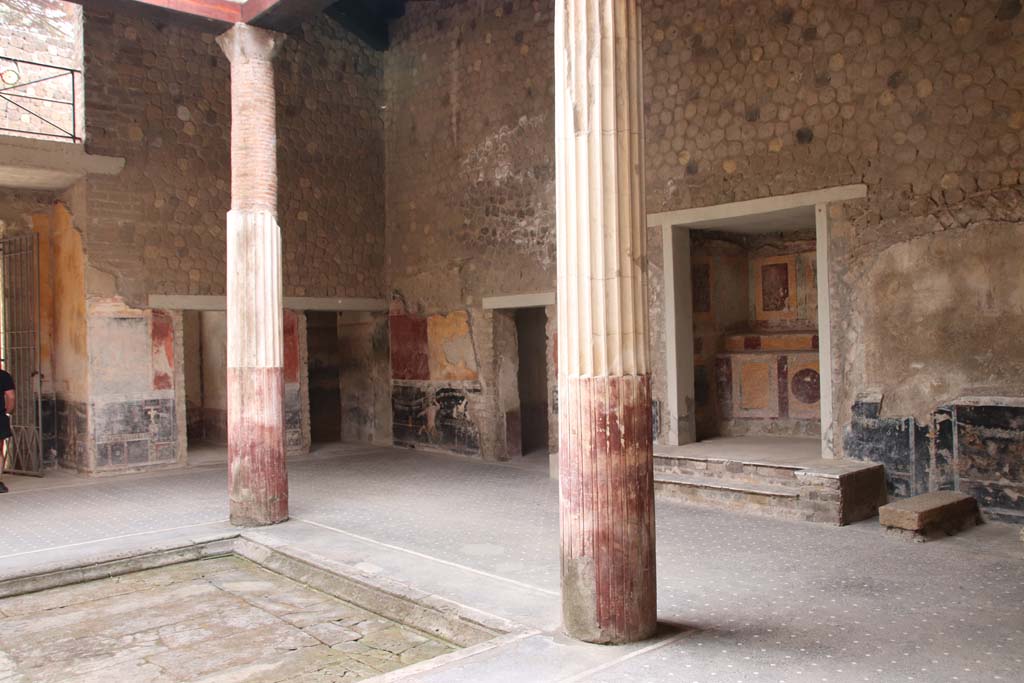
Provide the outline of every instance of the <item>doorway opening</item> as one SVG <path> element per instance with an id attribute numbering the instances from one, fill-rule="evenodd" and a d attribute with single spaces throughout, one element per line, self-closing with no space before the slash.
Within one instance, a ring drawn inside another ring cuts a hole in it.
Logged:
<path id="1" fill-rule="evenodd" d="M 0 357 L 3 370 L 10 374 L 15 388 L 15 403 L 8 418 L 10 437 L 0 444 L 0 468 L 5 472 L 43 476 L 43 419 L 40 368 L 40 312 L 39 235 L 33 232 L 11 235 L 3 234 L 4 223 L 0 220 Z M 5 401 L 4 394 L 0 391 L 0 401 Z"/>
<path id="2" fill-rule="evenodd" d="M 183 329 L 187 440 L 188 444 L 188 462 L 193 465 L 204 459 L 212 458 L 224 460 L 224 448 L 227 444 L 227 336 L 226 315 L 224 311 L 211 310 L 207 311 L 186 310 L 182 312 Z"/>
<path id="3" fill-rule="evenodd" d="M 666 375 L 664 426 L 658 437 L 666 445 L 680 446 L 717 432 L 750 428 L 753 420 L 763 420 L 769 434 L 808 434 L 796 437 L 813 457 L 835 458 L 832 379 L 831 319 L 829 282 L 830 244 L 829 205 L 866 197 L 866 185 L 847 185 L 806 192 L 648 215 L 648 225 L 661 227 Z"/>
<path id="4" fill-rule="evenodd" d="M 518 358 L 517 378 L 521 424 L 521 448 L 523 456 L 548 452 L 549 440 L 549 417 L 547 351 L 547 338 L 546 334 L 547 316 L 544 307 L 516 309 L 514 313 L 517 340 Z"/>
<path id="5" fill-rule="evenodd" d="M 818 314 L 815 229 L 812 212 L 806 219 L 794 218 L 793 224 L 781 231 L 690 230 L 691 276 L 693 320 L 695 432 L 697 441 L 718 437 L 775 436 L 821 438 Z"/>
<path id="6" fill-rule="evenodd" d="M 339 337 L 339 314 L 332 311 L 308 311 L 306 315 L 308 354 L 308 375 L 310 418 L 310 432 L 312 444 L 336 443 L 342 440 L 342 428 L 341 359 Z"/>

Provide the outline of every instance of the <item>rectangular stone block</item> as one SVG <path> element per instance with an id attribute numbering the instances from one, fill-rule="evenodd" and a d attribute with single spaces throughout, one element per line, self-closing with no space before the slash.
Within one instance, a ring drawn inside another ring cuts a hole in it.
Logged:
<path id="1" fill-rule="evenodd" d="M 924 534 L 936 531 L 954 532 L 977 522 L 979 518 L 978 505 L 975 499 L 962 493 L 951 491 L 936 491 L 893 502 L 879 508 L 879 521 L 884 526 Z"/>

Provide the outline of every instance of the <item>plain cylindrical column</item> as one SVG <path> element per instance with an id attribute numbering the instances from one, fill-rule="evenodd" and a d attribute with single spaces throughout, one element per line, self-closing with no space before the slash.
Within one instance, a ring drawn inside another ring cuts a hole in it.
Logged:
<path id="1" fill-rule="evenodd" d="M 288 518 L 288 484 L 285 464 L 281 241 L 277 217 L 276 117 L 272 60 L 284 37 L 279 34 L 238 23 L 216 39 L 231 62 L 232 125 L 231 130 L 231 209 L 227 216 L 227 349 L 229 493 L 231 523 L 244 527 L 278 523 Z"/>
<path id="2" fill-rule="evenodd" d="M 559 391 L 560 399 L 560 438 L 559 459 L 563 625 L 570 637 L 596 643 L 623 643 L 649 638 L 656 630 L 656 596 L 651 399 L 649 374 L 640 25 L 639 0 L 557 0 L 555 24 Z"/>

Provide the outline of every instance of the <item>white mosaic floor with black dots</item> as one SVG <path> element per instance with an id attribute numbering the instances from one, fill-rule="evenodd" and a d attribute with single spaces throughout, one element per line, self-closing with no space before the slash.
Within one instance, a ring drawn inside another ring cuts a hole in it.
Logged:
<path id="1" fill-rule="evenodd" d="M 918 545 L 884 535 L 875 520 L 843 528 L 766 519 L 658 503 L 659 619 L 683 631 L 642 651 L 623 651 L 622 662 L 614 648 L 603 648 L 600 666 L 549 680 L 648 681 L 1024 681 L 1024 547 L 1014 527 L 992 523 L 944 540 Z M 557 487 L 542 467 L 495 465 L 449 456 L 389 448 L 335 447 L 288 463 L 292 516 L 424 558 L 424 566 L 435 560 L 534 587 L 543 595 L 558 591 Z M 226 517 L 226 472 L 221 465 L 199 469 L 103 480 L 75 480 L 74 485 L 22 487 L 10 477 L 11 494 L 0 496 L 0 516 L 5 528 L 0 561 L 56 548 L 223 521 Z M 496 660 L 485 680 L 522 680 L 522 662 L 505 672 Z M 422 680 L 463 680 L 453 673 Z"/>

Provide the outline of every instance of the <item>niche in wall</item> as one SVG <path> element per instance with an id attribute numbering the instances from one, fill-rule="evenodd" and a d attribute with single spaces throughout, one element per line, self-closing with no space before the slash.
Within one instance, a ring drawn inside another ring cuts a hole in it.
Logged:
<path id="1" fill-rule="evenodd" d="M 789 231 L 758 234 L 704 231 L 691 231 L 691 268 L 694 326 L 694 367 L 697 438 L 750 435 L 820 436 L 820 405 L 817 315 L 816 248 L 814 229 Z"/>

